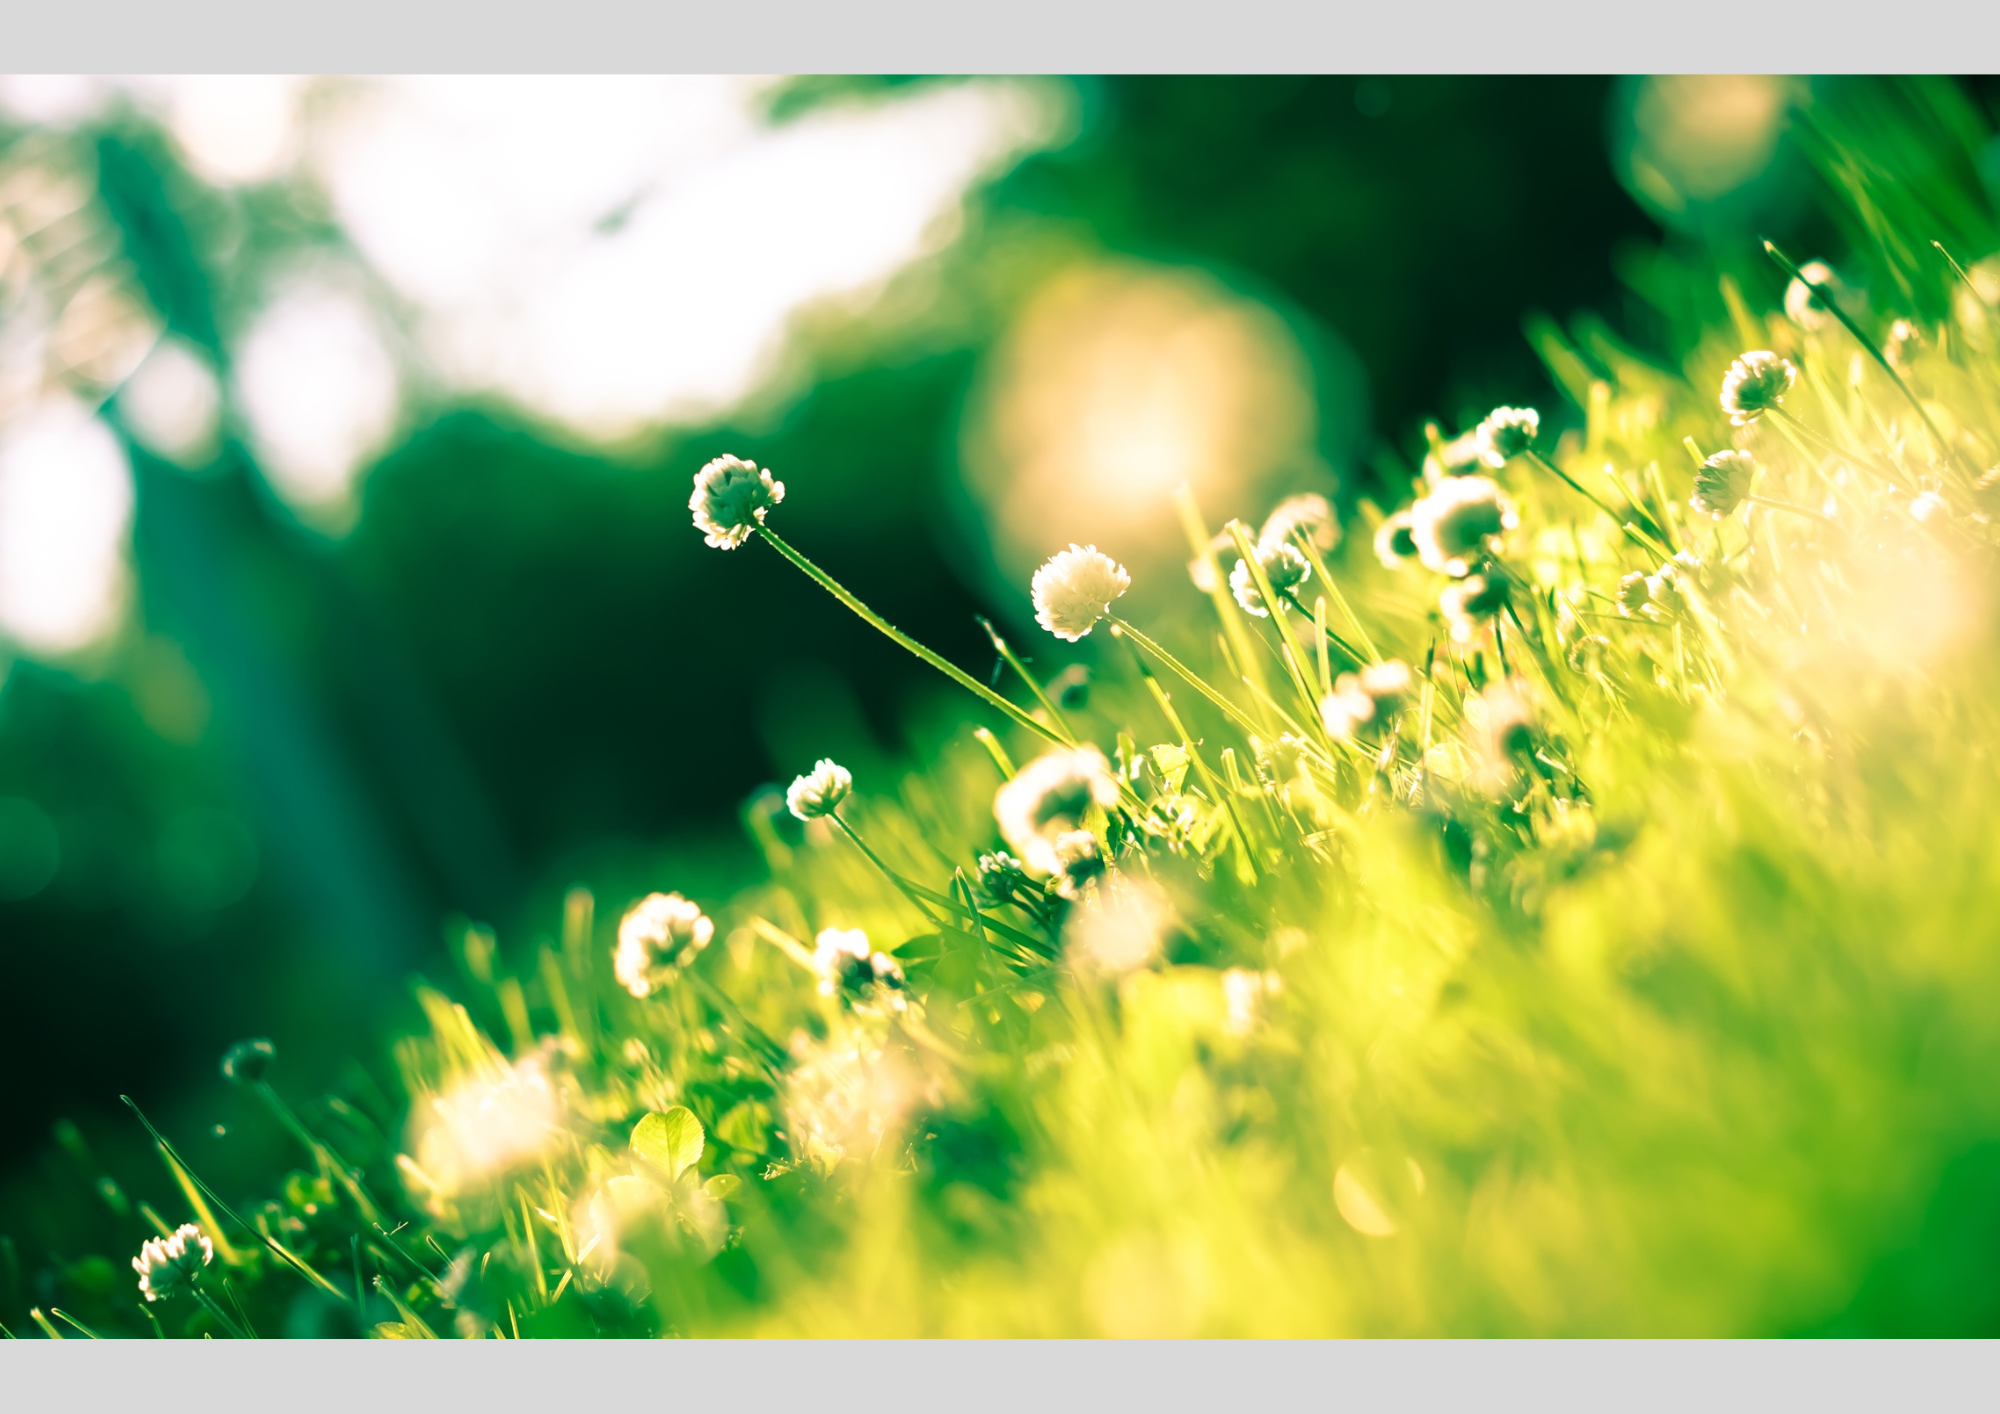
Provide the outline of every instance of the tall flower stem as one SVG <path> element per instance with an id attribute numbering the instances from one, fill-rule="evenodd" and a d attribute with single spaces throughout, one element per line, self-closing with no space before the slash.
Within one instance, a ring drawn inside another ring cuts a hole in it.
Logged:
<path id="1" fill-rule="evenodd" d="M 1672 551 L 1642 531 L 1633 523 L 1615 511 L 1601 499 L 1540 453 L 1531 449 L 1524 454 L 1534 462 L 1557 477 L 1617 524 L 1626 536 L 1642 548 L 1663 558 L 1672 558 Z"/>
<path id="2" fill-rule="evenodd" d="M 1259 726 L 1245 713 L 1183 664 L 1165 648 L 1123 619 L 1107 614 L 1115 633 L 1125 636 L 1210 700 L 1239 728 L 1251 735 L 1261 735 Z"/>
<path id="3" fill-rule="evenodd" d="M 1949 443 L 1930 417 L 1922 404 L 1878 347 L 1840 306 L 1831 290 L 1808 277 L 1768 239 L 1762 243 L 1768 255 L 1792 278 L 1804 284 L 1886 373 L 1918 415 L 1940 452 L 1955 471 L 1965 474 Z"/>
<path id="4" fill-rule="evenodd" d="M 889 638 L 1015 722 L 1059 745 L 1072 745 L 1057 730 L 1045 724 L 891 625 L 766 526 L 759 524 L 754 528 L 771 546 L 858 616 Z"/>

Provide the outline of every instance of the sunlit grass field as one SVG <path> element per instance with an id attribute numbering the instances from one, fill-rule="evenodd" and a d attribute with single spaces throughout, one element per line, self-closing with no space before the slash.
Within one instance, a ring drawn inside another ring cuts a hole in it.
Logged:
<path id="1" fill-rule="evenodd" d="M 290 1094 L 281 1052 L 239 1046 L 225 1067 L 291 1139 L 295 1167 L 254 1194 L 218 1192 L 181 1155 L 189 1136 L 154 1135 L 181 1200 L 170 1212 L 101 1188 L 128 1248 L 79 1259 L 64 1299 L 30 1317 L 46 1336 L 1220 1335 L 1991 1334 L 2000 1316 L 1992 1217 L 2000 1196 L 2000 660 L 1992 650 L 2000 476 L 2000 274 L 1962 131 L 1923 112 L 1874 137 L 1816 128 L 1820 167 L 1856 246 L 1835 268 L 1772 246 L 1766 282 L 1675 266 L 1686 346 L 1642 354 L 1593 329 L 1530 328 L 1565 402 L 1430 430 L 1383 505 L 1294 498 L 1227 525 L 1180 498 L 1201 620 L 1127 622 L 1128 571 L 1092 547 L 1059 546 L 1023 594 L 1045 631 L 1098 649 L 1092 677 L 1038 678 L 1040 647 L 995 635 L 997 687 L 933 658 L 964 689 L 962 718 L 898 776 L 799 761 L 800 781 L 745 812 L 768 879 L 739 895 L 571 896 L 548 944 L 462 931 L 460 992 L 422 991 L 428 1029 L 403 1039 L 375 1102 Z M 809 594 L 846 596 L 836 552 L 812 561 L 792 546 L 782 485 L 813 473 L 722 459 L 691 475 L 693 530 Z"/>

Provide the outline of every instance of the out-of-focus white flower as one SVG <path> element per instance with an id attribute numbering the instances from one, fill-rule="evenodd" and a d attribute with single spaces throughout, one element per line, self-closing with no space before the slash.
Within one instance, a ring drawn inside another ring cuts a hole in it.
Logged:
<path id="1" fill-rule="evenodd" d="M 1906 368 L 1914 352 L 1922 348 L 1925 341 L 1919 329 L 1909 320 L 1897 319 L 1892 324 L 1884 342 L 1884 356 L 1891 365 Z"/>
<path id="2" fill-rule="evenodd" d="M 1131 579 L 1124 567 L 1092 546 L 1073 545 L 1054 555 L 1035 572 L 1030 586 L 1038 624 L 1058 637 L 1073 642 L 1087 635 L 1093 626 L 1109 612 L 1110 603 L 1130 589 Z"/>
<path id="3" fill-rule="evenodd" d="M 1117 783 L 1102 752 L 1092 745 L 1052 750 L 1027 764 L 995 793 L 994 814 L 1002 835 L 1011 850 L 1030 869 L 1049 876 L 1064 872 L 1056 841 L 1061 837 L 1084 828 L 1084 818 L 1092 806 L 1108 808 L 1117 802 Z"/>
<path id="4" fill-rule="evenodd" d="M 852 999 L 873 993 L 887 996 L 892 1010 L 903 1010 L 906 1004 L 900 993 L 906 981 L 901 967 L 890 954 L 872 950 L 865 932 L 859 929 L 827 928 L 817 935 L 813 964 L 820 977 L 817 990 L 824 996 L 845 995 Z"/>
<path id="5" fill-rule="evenodd" d="M 1474 781 L 1481 789 L 1497 793 L 1514 779 L 1519 757 L 1532 749 L 1534 713 L 1526 682 L 1518 678 L 1490 684 L 1465 702 L 1465 723 L 1474 761 Z"/>
<path id="6" fill-rule="evenodd" d="M 1302 493 L 1284 499 L 1272 510 L 1259 533 L 1257 543 L 1260 553 L 1268 546 L 1289 543 L 1295 530 L 1303 533 L 1313 546 L 1322 551 L 1330 550 L 1338 543 L 1340 527 L 1328 499 L 1316 493 Z"/>
<path id="7" fill-rule="evenodd" d="M 1494 481 L 1481 475 L 1448 479 L 1410 509 L 1411 536 L 1420 558 L 1428 568 L 1457 577 L 1468 573 L 1473 563 L 1491 553 L 1499 536 L 1519 522 L 1513 506 Z"/>
<path id="8" fill-rule="evenodd" d="M 1502 407 L 1494 409 L 1479 425 L 1476 431 L 1480 460 L 1488 467 L 1499 469 L 1532 446 L 1539 429 L 1539 413 L 1532 409 Z"/>
<path id="9" fill-rule="evenodd" d="M 1171 902 L 1158 886 L 1145 879 L 1123 874 L 1108 878 L 1071 911 L 1062 932 L 1065 958 L 1081 972 L 1121 976 L 1144 966 L 1158 956 L 1163 941 L 1178 919 Z"/>
<path id="10" fill-rule="evenodd" d="M 1643 571 L 1633 571 L 1619 578 L 1616 588 L 1615 598 L 1620 616 L 1629 618 L 1643 613 L 1651 604 L 1651 588 L 1649 576 Z"/>
<path id="11" fill-rule="evenodd" d="M 1477 471 L 1482 465 L 1482 451 L 1477 428 L 1446 442 L 1434 442 L 1434 450 L 1426 455 L 1423 468 L 1426 481 L 1434 484 L 1448 477 L 1466 475 Z M 1434 426 L 1426 430 L 1434 434 Z"/>
<path id="12" fill-rule="evenodd" d="M 1330 733 L 1337 737 L 1351 739 L 1367 727 L 1385 723 L 1400 710 L 1413 685 L 1413 674 L 1408 665 L 1398 659 L 1364 666 L 1358 672 L 1342 674 L 1335 682 L 1334 691 L 1321 700 L 1322 717 Z"/>
<path id="13" fill-rule="evenodd" d="M 708 546 L 729 550 L 743 544 L 764 521 L 768 510 L 782 502 L 785 492 L 784 483 L 775 480 L 768 469 L 759 469 L 754 462 L 723 454 L 709 462 L 696 474 L 689 504 L 695 528 L 703 532 Z"/>
<path id="14" fill-rule="evenodd" d="M 1832 268 L 1825 261 L 1813 260 L 1799 267 L 1799 277 L 1795 277 L 1788 283 L 1784 298 L 1784 307 L 1788 318 L 1808 331 L 1821 329 L 1832 316 L 1827 305 L 1811 286 L 1819 286 L 1837 301 L 1845 301 L 1849 292 Z"/>
<path id="15" fill-rule="evenodd" d="M 1440 596 L 1440 610 L 1450 627 L 1454 640 L 1460 643 L 1471 643 L 1488 622 L 1497 615 L 1508 601 L 1507 581 L 1499 575 L 1472 575 L 1445 587 Z"/>
<path id="16" fill-rule="evenodd" d="M 1106 868 L 1096 835 L 1087 830 L 1072 830 L 1057 836 L 1053 843 L 1054 853 L 1060 867 L 1055 880 L 1058 892 L 1064 897 L 1073 900 L 1082 897 L 1087 887 L 1104 876 Z"/>
<path id="17" fill-rule="evenodd" d="M 1294 592 L 1310 578 L 1311 568 L 1304 555 L 1293 545 L 1280 541 L 1254 546 L 1259 563 L 1276 594 L 1282 596 L 1289 592 Z M 1237 602 L 1246 612 L 1258 617 L 1269 617 L 1269 612 L 1255 583 L 1248 563 L 1239 558 L 1230 576 L 1230 587 Z"/>
<path id="18" fill-rule="evenodd" d="M 823 1041 L 811 1041 L 802 1035 L 793 1042 L 793 1063 L 780 1092 L 794 1151 L 827 1170 L 849 1155 L 874 1153 L 896 1131 L 917 1104 L 937 1102 L 939 1089 L 902 1055 L 870 1043 L 852 1028 L 838 1028 Z"/>
<path id="19" fill-rule="evenodd" d="M 1721 384 L 1720 404 L 1735 425 L 1745 425 L 1766 411 L 1779 405 L 1797 380 L 1797 368 L 1790 362 L 1767 350 L 1758 350 L 1745 353 L 1732 363 Z"/>
<path id="20" fill-rule="evenodd" d="M 852 792 L 852 774 L 831 759 L 820 759 L 810 773 L 797 777 L 786 791 L 786 802 L 791 813 L 803 821 L 832 814 L 840 803 Z"/>
<path id="21" fill-rule="evenodd" d="M 546 1053 L 537 1051 L 510 1065 L 497 1061 L 415 1106 L 410 1120 L 415 1136 L 413 1162 L 402 1167 L 438 1198 L 446 1200 L 540 1159 L 564 1139 L 562 1098 L 549 1073 Z"/>
<path id="22" fill-rule="evenodd" d="M 1749 495 L 1759 466 L 1749 453 L 1737 450 L 1724 450 L 1711 455 L 1695 473 L 1693 493 L 1689 503 L 1691 508 L 1719 520 L 1729 516 Z"/>
<path id="23" fill-rule="evenodd" d="M 1944 523 L 1950 519 L 1949 506 L 1943 496 L 1935 491 L 1926 491 L 1913 498 L 1908 509 L 1912 518 L 1921 524 Z"/>
<path id="24" fill-rule="evenodd" d="M 621 919 L 614 957 L 614 973 L 619 983 L 635 998 L 643 998 L 679 970 L 688 966 L 713 938 L 714 924 L 697 905 L 677 893 L 668 894 L 652 893 L 632 906 Z"/>
<path id="25" fill-rule="evenodd" d="M 1373 547 L 1379 561 L 1387 568 L 1400 569 L 1419 557 L 1419 550 L 1414 537 L 1412 512 L 1406 509 L 1389 516 L 1378 528 L 1373 541 Z"/>
<path id="26" fill-rule="evenodd" d="M 1240 968 L 1233 968 L 1224 972 L 1221 980 L 1227 1011 L 1225 1030 L 1229 1035 L 1242 1036 L 1249 1034 L 1257 1025 L 1264 1000 L 1282 991 L 1282 977 L 1275 971 L 1258 972 Z"/>
<path id="27" fill-rule="evenodd" d="M 132 1267 L 139 1275 L 138 1289 L 149 1303 L 191 1288 L 213 1259 L 214 1245 L 196 1224 L 183 1224 L 170 1235 L 148 1239 L 142 1245 L 140 1255 L 132 1260 Z"/>

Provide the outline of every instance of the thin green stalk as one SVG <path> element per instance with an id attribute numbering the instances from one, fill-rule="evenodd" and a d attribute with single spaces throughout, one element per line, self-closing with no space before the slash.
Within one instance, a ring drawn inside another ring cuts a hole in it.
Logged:
<path id="1" fill-rule="evenodd" d="M 120 1095 L 121 1099 L 133 1112 L 145 1129 L 215 1207 L 240 1227 L 257 1235 L 275 1255 L 298 1271 L 315 1286 L 337 1299 L 346 1301 L 350 1298 L 290 1250 L 273 1239 L 260 1228 L 245 1222 L 189 1168 L 173 1147 L 151 1123 L 129 1095 Z"/>
<path id="2" fill-rule="evenodd" d="M 754 529 L 775 549 L 852 611 L 883 634 L 1015 722 L 1059 745 L 1069 745 L 1073 742 L 891 625 L 766 526 L 759 524 Z"/>
<path id="3" fill-rule="evenodd" d="M 1846 531 L 1838 522 L 1819 512 L 1791 503 L 1747 493 L 1744 498 L 1746 502 L 1811 518 L 1831 527 L 1845 535 Z"/>
<path id="4" fill-rule="evenodd" d="M 1617 524 L 1626 536 L 1648 552 L 1668 559 L 1672 558 L 1672 551 L 1664 547 L 1610 507 L 1602 500 L 1540 453 L 1531 449 L 1524 454 L 1561 480 Z"/>
<path id="5" fill-rule="evenodd" d="M 1332 575 L 1328 566 L 1304 528 L 1295 526 L 1292 532 L 1294 542 L 1319 576 L 1321 584 L 1353 627 L 1371 662 L 1381 662 L 1381 656 L 1362 622 Z"/>
<path id="6" fill-rule="evenodd" d="M 1056 729 L 1070 745 L 1077 744 L 1077 739 L 1054 701 L 1050 699 L 1042 686 L 984 616 L 975 616 L 975 620 L 986 633 L 997 653 L 1026 685 L 1045 711 Z"/>
<path id="7" fill-rule="evenodd" d="M 58 1308 L 51 1306 L 50 1314 L 62 1320 L 80 1332 L 89 1339 L 95 1340 L 102 1339 L 95 1331 L 80 1321 Z"/>
<path id="8" fill-rule="evenodd" d="M 1966 475 L 1950 445 L 1915 395 L 1879 348 L 1841 307 L 1828 288 L 1810 279 L 1768 239 L 1762 242 L 1767 253 L 1789 276 L 1805 285 L 1887 374 L 1916 412 L 1949 464 L 1962 475 Z"/>
<path id="9" fill-rule="evenodd" d="M 1240 853 L 1239 857 L 1248 883 L 1254 886 L 1260 881 L 1250 837 L 1232 796 L 1224 790 L 1200 755 L 1186 727 L 1172 706 L 1170 698 L 1142 661 L 1138 668 L 1157 704 L 1178 738 L 1196 772 L 1213 797 L 1222 803 L 1232 827 Z"/>
<path id="10" fill-rule="evenodd" d="M 1247 530 L 1240 520 L 1232 520 L 1226 527 L 1269 615 L 1278 630 L 1284 664 L 1306 712 L 1316 715 L 1317 700 L 1305 678 L 1305 656 L 1277 594 L 1266 573 Z"/>
<path id="11" fill-rule="evenodd" d="M 1130 638 L 1136 645 L 1154 657 L 1211 701 L 1237 726 L 1250 735 L 1261 735 L 1262 728 L 1245 713 L 1195 674 L 1163 647 L 1126 621 L 1115 616 L 1108 616 L 1115 632 Z"/>
<path id="12" fill-rule="evenodd" d="M 198 1287 L 191 1291 L 197 1302 L 203 1306 L 232 1338 L 241 1340 L 255 1338 L 246 1334 L 236 1322 L 212 1297 Z"/>
<path id="13" fill-rule="evenodd" d="M 852 827 L 835 812 L 829 812 L 827 816 L 868 859 L 908 900 L 929 923 L 936 925 L 939 921 L 930 909 L 872 849 Z"/>
<path id="14" fill-rule="evenodd" d="M 1317 635 L 1337 648 L 1357 667 L 1366 665 L 1371 659 L 1332 632 L 1323 615 L 1318 615 L 1308 611 L 1292 590 L 1280 592 L 1280 598 L 1304 617 L 1313 620 Z M 1322 648 L 1320 656 L 1324 656 Z"/>

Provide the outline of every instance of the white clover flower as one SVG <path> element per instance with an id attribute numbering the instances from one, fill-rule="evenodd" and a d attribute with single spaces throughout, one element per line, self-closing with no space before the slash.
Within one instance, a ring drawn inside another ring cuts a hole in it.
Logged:
<path id="1" fill-rule="evenodd" d="M 1745 425 L 1766 411 L 1779 405 L 1796 381 L 1798 371 L 1792 363 L 1767 350 L 1747 352 L 1733 362 L 1722 383 L 1719 402 L 1734 425 Z"/>
<path id="2" fill-rule="evenodd" d="M 1749 497 L 1759 465 L 1749 453 L 1736 450 L 1725 450 L 1709 456 L 1695 474 L 1693 493 L 1689 499 L 1690 508 L 1719 520 L 1727 517 Z"/>
<path id="3" fill-rule="evenodd" d="M 703 532 L 707 545 L 729 550 L 745 543 L 756 526 L 763 523 L 768 510 L 782 502 L 785 492 L 784 483 L 774 480 L 770 471 L 732 455 L 723 455 L 709 462 L 696 474 L 689 504 L 695 528 Z"/>
<path id="4" fill-rule="evenodd" d="M 632 906 L 620 921 L 613 971 L 617 981 L 635 998 L 643 998 L 693 960 L 711 941 L 715 926 L 697 905 L 678 894 L 652 893 Z"/>
<path id="5" fill-rule="evenodd" d="M 1813 260 L 1798 268 L 1800 274 L 1788 283 L 1784 298 L 1784 306 L 1787 316 L 1800 327 L 1810 331 L 1822 328 L 1830 317 L 1828 307 L 1807 282 L 1825 289 L 1839 301 L 1846 292 L 1843 284 L 1830 266 L 1823 261 Z"/>
<path id="6" fill-rule="evenodd" d="M 1386 518 L 1378 528 L 1372 545 L 1379 561 L 1388 569 L 1400 569 L 1419 557 L 1419 551 L 1414 538 L 1412 513 L 1406 509 Z"/>
<path id="7" fill-rule="evenodd" d="M 138 1289 L 149 1303 L 191 1288 L 214 1257 L 214 1245 L 196 1224 L 183 1224 L 170 1235 L 148 1239 L 142 1245 L 140 1255 L 132 1260 L 132 1267 L 139 1275 Z"/>
<path id="8" fill-rule="evenodd" d="M 1335 682 L 1334 691 L 1321 700 L 1320 708 L 1323 720 L 1332 736 L 1352 740 L 1365 728 L 1385 723 L 1402 708 L 1413 687 L 1414 675 L 1407 664 L 1398 659 L 1364 666 L 1357 672 L 1342 674 Z"/>
<path id="9" fill-rule="evenodd" d="M 412 1108 L 409 1124 L 413 1155 L 400 1156 L 397 1163 L 414 1189 L 429 1190 L 432 1211 L 458 1195 L 541 1160 L 565 1139 L 563 1096 L 549 1072 L 549 1053 L 546 1046 L 510 1064 L 494 1060 Z"/>
<path id="10" fill-rule="evenodd" d="M 813 963 L 820 976 L 818 989 L 822 995 L 832 996 L 845 985 L 853 985 L 870 973 L 869 962 L 871 950 L 866 933 L 859 929 L 826 928 L 817 935 Z"/>
<path id="11" fill-rule="evenodd" d="M 1314 493 L 1302 493 L 1284 499 L 1270 513 L 1258 535 L 1257 544 L 1261 556 L 1267 546 L 1289 543 L 1294 530 L 1302 532 L 1313 546 L 1322 551 L 1330 550 L 1338 543 L 1340 527 L 1327 497 Z"/>
<path id="12" fill-rule="evenodd" d="M 1178 920 L 1171 902 L 1158 885 L 1139 877 L 1120 875 L 1110 878 L 1070 912 L 1062 933 L 1064 956 L 1079 972 L 1116 976 L 1136 971 L 1158 956 L 1165 939 Z"/>
<path id="13" fill-rule="evenodd" d="M 1215 535 L 1208 544 L 1208 554 L 1198 556 L 1188 562 L 1188 572 L 1193 585 L 1203 593 L 1213 593 L 1221 582 L 1216 570 L 1216 561 L 1219 556 L 1233 549 L 1234 545 L 1233 537 L 1226 532 Z"/>
<path id="14" fill-rule="evenodd" d="M 850 1000 L 870 993 L 886 997 L 892 1010 L 903 1010 L 907 1004 L 899 994 L 906 981 L 901 967 L 891 955 L 872 950 L 864 930 L 828 928 L 817 934 L 813 964 L 820 977 L 817 990 L 824 996 L 846 995 Z"/>
<path id="15" fill-rule="evenodd" d="M 1501 534 L 1519 523 L 1513 505 L 1494 481 L 1481 475 L 1449 479 L 1415 504 L 1410 511 L 1410 533 L 1420 559 L 1430 569 L 1456 577 L 1467 574 L 1474 562 L 1492 553 Z"/>
<path id="16" fill-rule="evenodd" d="M 1454 640 L 1462 644 L 1472 642 L 1490 620 L 1496 616 L 1506 604 L 1508 597 L 1507 581 L 1500 576 L 1471 575 L 1446 587 L 1440 595 L 1440 610 L 1449 625 Z"/>
<path id="17" fill-rule="evenodd" d="M 1944 523 L 1950 520 L 1949 504 L 1937 491 L 1926 491 L 1913 498 L 1908 507 L 1909 515 L 1920 524 Z"/>
<path id="18" fill-rule="evenodd" d="M 1633 571 L 1619 578 L 1615 592 L 1615 598 L 1620 616 L 1630 618 L 1645 612 L 1651 602 L 1651 578 L 1643 571 Z"/>
<path id="19" fill-rule="evenodd" d="M 793 1044 L 791 1065 L 782 1082 L 780 1101 L 794 1151 L 825 1171 L 834 1168 L 849 1152 L 862 1156 L 881 1151 L 915 1106 L 940 1101 L 939 1087 L 899 1053 L 867 1042 L 855 1027 L 836 1028 L 823 1040 L 807 1039 L 802 1032 Z"/>
<path id="20" fill-rule="evenodd" d="M 852 774 L 831 759 L 820 759 L 810 773 L 796 777 L 786 792 L 786 802 L 791 813 L 802 821 L 833 814 L 838 805 L 852 792 Z"/>
<path id="21" fill-rule="evenodd" d="M 1532 409 L 1501 407 L 1495 409 L 1476 429 L 1479 458 L 1486 466 L 1496 469 L 1505 467 L 1509 461 L 1531 447 L 1539 428 L 1539 413 Z"/>
<path id="22" fill-rule="evenodd" d="M 1227 1012 L 1224 1031 L 1233 1036 L 1245 1036 L 1256 1028 L 1266 997 L 1275 996 L 1283 990 L 1282 977 L 1275 971 L 1256 972 L 1241 968 L 1231 968 L 1223 973 L 1221 981 Z"/>
<path id="23" fill-rule="evenodd" d="M 1295 591 L 1311 577 L 1311 565 L 1294 545 L 1280 541 L 1267 546 L 1262 544 L 1253 547 L 1273 591 L 1281 596 Z M 1268 612 L 1246 561 L 1239 559 L 1231 573 L 1229 582 L 1233 596 L 1245 612 L 1257 617 L 1269 617 Z"/>
<path id="24" fill-rule="evenodd" d="M 1108 870 L 1096 836 L 1091 831 L 1078 829 L 1061 833 L 1053 840 L 1053 849 L 1060 868 L 1053 881 L 1057 891 L 1064 898 L 1074 900 L 1082 897 L 1086 889 L 1104 876 Z"/>
<path id="25" fill-rule="evenodd" d="M 1884 356 L 1892 366 L 1907 368 L 1914 353 L 1923 348 L 1925 341 L 1920 330 L 1909 320 L 1897 319 L 1892 324 L 1884 342 Z"/>
<path id="26" fill-rule="evenodd" d="M 1464 433 L 1448 442 L 1435 442 L 1434 450 L 1426 455 L 1423 467 L 1424 476 L 1427 482 L 1434 484 L 1446 478 L 1470 474 L 1479 470 L 1482 465 L 1482 451 L 1478 429 Z M 1434 424 L 1428 431 L 1435 433 Z"/>
<path id="27" fill-rule="evenodd" d="M 1483 789 L 1496 793 L 1515 777 L 1518 758 L 1533 749 L 1534 713 L 1526 682 L 1518 678 L 1490 684 L 1465 703 L 1465 723 L 1474 752 L 1474 780 Z"/>
<path id="28" fill-rule="evenodd" d="M 1051 557 L 1033 575 L 1031 587 L 1037 622 L 1055 636 L 1075 643 L 1109 612 L 1110 603 L 1128 590 L 1132 581 L 1124 567 L 1092 546 L 1072 545 Z"/>
<path id="29" fill-rule="evenodd" d="M 1117 802 L 1117 783 L 1102 752 L 1094 746 L 1056 749 L 1031 761 L 997 791 L 994 804 L 995 819 L 1010 851 L 1035 873 L 1053 876 L 1065 872 L 1057 846 L 1059 838 L 1084 828 L 1084 817 L 1092 807 L 1108 808 Z"/>

